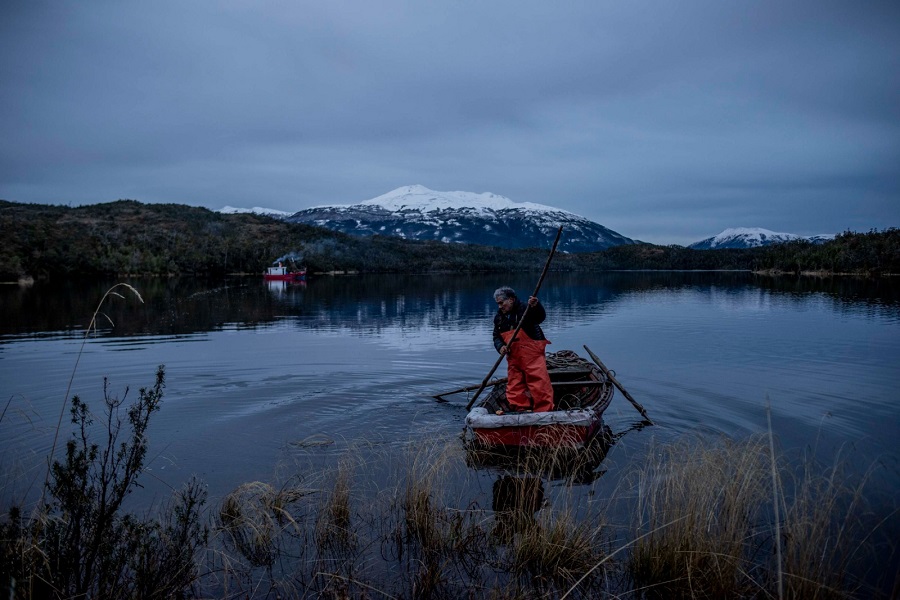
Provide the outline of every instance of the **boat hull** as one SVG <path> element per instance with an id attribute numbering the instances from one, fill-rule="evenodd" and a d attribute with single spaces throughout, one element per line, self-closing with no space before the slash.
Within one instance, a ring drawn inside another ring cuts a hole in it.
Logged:
<path id="1" fill-rule="evenodd" d="M 560 447 L 583 448 L 589 443 L 602 425 L 602 419 L 597 424 L 587 427 L 562 425 L 550 426 L 538 426 L 512 427 L 497 429 L 473 429 L 476 442 L 487 447 L 501 446 L 540 447 L 556 448 Z"/>
<path id="2" fill-rule="evenodd" d="M 306 277 L 306 273 L 290 273 L 288 274 L 282 274 L 276 275 L 264 274 L 264 281 L 303 281 Z"/>
<path id="3" fill-rule="evenodd" d="M 566 411 L 555 411 L 543 413 L 492 415 L 482 406 L 471 411 L 466 420 L 473 442 L 484 447 L 513 447 L 566 448 L 579 449 L 587 446 L 603 426 L 602 413 L 588 410 Z"/>
<path id="4" fill-rule="evenodd" d="M 470 411 L 466 418 L 467 438 L 472 443 L 485 448 L 560 448 L 583 449 L 604 428 L 603 413 L 614 395 L 613 384 L 598 368 L 573 352 L 565 350 L 547 355 L 548 371 L 554 390 L 554 410 L 547 412 L 512 412 L 506 401 L 505 384 L 498 384 L 481 404 Z"/>

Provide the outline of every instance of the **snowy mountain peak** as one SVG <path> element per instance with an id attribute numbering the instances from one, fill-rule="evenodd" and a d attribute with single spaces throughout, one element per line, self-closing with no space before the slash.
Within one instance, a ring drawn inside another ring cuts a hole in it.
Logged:
<path id="1" fill-rule="evenodd" d="M 741 227 L 726 229 L 713 238 L 713 245 L 720 244 L 739 237 L 744 239 L 746 243 L 753 244 L 762 245 L 767 242 L 778 241 L 789 241 L 801 238 L 801 236 L 795 234 L 776 232 L 762 228 L 746 228 Z"/>
<path id="2" fill-rule="evenodd" d="M 822 234 L 808 237 L 790 233 L 780 233 L 761 228 L 729 228 L 714 236 L 700 241 L 690 245 L 689 248 L 698 249 L 749 248 L 788 242 L 802 239 L 818 243 L 822 243 L 835 237 L 831 234 Z"/>
<path id="3" fill-rule="evenodd" d="M 433 240 L 448 243 L 468 243 L 511 248 L 528 248 L 548 246 L 559 226 L 565 227 L 559 250 L 566 252 L 591 252 L 618 245 L 636 243 L 630 239 L 576 214 L 546 205 L 531 203 L 517 203 L 505 197 L 490 193 L 454 192 L 434 191 L 420 185 L 411 185 L 398 188 L 375 198 L 351 205 L 321 206 L 299 211 L 286 219 L 290 222 L 302 222 L 355 235 L 383 235 L 418 240 Z"/>
<path id="4" fill-rule="evenodd" d="M 478 193 L 459 191 L 442 192 L 432 190 L 421 185 L 412 185 L 398 188 L 380 196 L 360 203 L 364 206 L 377 206 L 392 212 L 405 211 L 416 211 L 424 213 L 448 210 L 474 209 L 495 211 L 517 209 L 550 212 L 566 212 L 556 208 L 534 203 L 516 203 L 508 198 L 491 193 Z"/>

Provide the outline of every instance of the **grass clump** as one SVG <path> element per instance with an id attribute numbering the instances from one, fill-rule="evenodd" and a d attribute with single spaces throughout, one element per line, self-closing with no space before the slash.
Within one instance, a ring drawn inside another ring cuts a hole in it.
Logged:
<path id="1" fill-rule="evenodd" d="M 472 513 L 456 508 L 457 502 L 450 501 L 450 488 L 448 482 L 454 469 L 458 467 L 458 456 L 445 439 L 416 447 L 406 447 L 406 455 L 401 459 L 402 471 L 396 474 L 398 483 L 386 491 L 385 503 L 392 525 L 390 530 L 391 554 L 407 573 L 402 578 L 401 593 L 415 597 L 448 597 L 461 591 L 460 582 L 477 579 L 486 545 L 484 529 Z"/>
<path id="2" fill-rule="evenodd" d="M 809 462 L 796 471 L 788 464 L 780 465 L 764 436 L 741 441 L 682 440 L 651 454 L 649 462 L 637 473 L 637 499 L 631 551 L 625 562 L 632 589 L 643 596 L 657 598 L 753 598 L 758 597 L 818 599 L 872 597 L 876 591 L 862 583 L 867 561 L 884 564 L 891 561 L 877 558 L 859 519 L 866 514 L 862 491 L 867 479 L 853 485 L 840 474 L 840 467 L 824 468 Z"/>
<path id="3" fill-rule="evenodd" d="M 792 493 L 782 501 L 781 512 L 785 517 L 781 525 L 783 588 L 785 597 L 824 600 L 843 598 L 864 588 L 855 567 L 869 560 L 869 547 L 863 542 L 867 537 L 860 520 L 866 509 L 863 493 L 865 481 L 854 485 L 847 483 L 840 464 L 820 470 L 807 462 L 798 475 L 790 478 L 785 487 L 791 487 Z M 779 570 L 773 566 L 769 573 Z"/>
<path id="4" fill-rule="evenodd" d="M 256 481 L 243 484 L 223 498 L 218 513 L 219 531 L 225 534 L 225 540 L 253 566 L 270 566 L 274 563 L 277 553 L 276 543 L 279 532 L 286 524 L 294 522 L 286 507 L 298 496 L 290 491 L 277 490 L 269 484 Z"/>
<path id="5" fill-rule="evenodd" d="M 549 514 L 522 529 L 513 541 L 511 556 L 511 567 L 513 572 L 525 577 L 528 585 L 537 589 L 550 591 L 564 589 L 576 584 L 585 583 L 586 588 L 591 588 L 594 582 L 580 579 L 591 570 L 598 577 L 602 572 L 592 569 L 603 557 L 604 544 L 601 527 L 578 521 L 568 512 Z"/>
<path id="6" fill-rule="evenodd" d="M 641 538 L 633 546 L 628 568 L 635 587 L 663 596 L 681 598 L 742 597 L 755 588 L 749 572 L 752 555 L 760 543 L 754 536 L 754 526 L 767 491 L 768 464 L 766 460 L 766 446 L 761 438 L 753 438 L 742 444 L 726 442 L 712 446 L 689 440 L 678 442 L 658 453 L 651 452 L 652 460 L 638 473 L 635 538 Z"/>
<path id="7" fill-rule="evenodd" d="M 316 542 L 320 552 L 324 553 L 330 549 L 349 549 L 355 544 L 355 537 L 351 527 L 352 507 L 352 498 L 353 466 L 351 461 L 347 459 L 340 462 L 333 476 L 333 485 L 330 492 L 326 492 L 322 505 L 318 511 L 318 519 L 316 525 Z"/>

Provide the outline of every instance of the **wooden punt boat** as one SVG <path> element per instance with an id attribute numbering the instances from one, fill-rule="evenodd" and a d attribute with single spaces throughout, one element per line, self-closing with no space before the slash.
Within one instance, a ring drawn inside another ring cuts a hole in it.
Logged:
<path id="1" fill-rule="evenodd" d="M 512 412 L 507 404 L 505 380 L 498 380 L 486 397 L 470 410 L 466 418 L 465 438 L 468 444 L 483 448 L 538 447 L 584 449 L 603 428 L 603 414 L 614 396 L 614 382 L 605 370 L 569 350 L 547 354 L 548 371 L 554 391 L 554 410 L 549 412 L 531 413 Z"/>

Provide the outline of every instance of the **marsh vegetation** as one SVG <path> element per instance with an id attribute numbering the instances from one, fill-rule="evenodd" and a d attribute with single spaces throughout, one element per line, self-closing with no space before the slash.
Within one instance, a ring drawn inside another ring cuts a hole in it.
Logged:
<path id="1" fill-rule="evenodd" d="M 609 597 L 688 598 L 874 598 L 885 591 L 895 548 L 880 546 L 879 522 L 897 516 L 871 514 L 864 495 L 865 479 L 845 477 L 840 467 L 788 460 L 762 436 L 740 440 L 688 438 L 654 449 L 608 497 L 581 504 L 568 494 L 579 483 L 559 469 L 569 459 L 555 453 L 505 457 L 500 463 L 475 455 L 456 438 L 412 442 L 378 450 L 360 444 L 329 469 L 300 468 L 284 481 L 248 482 L 208 507 L 202 482 L 190 481 L 162 511 L 143 517 L 124 510 L 123 501 L 139 484 L 152 414 L 160 408 L 165 377 L 161 367 L 152 386 L 143 389 L 123 420 L 121 401 L 108 395 L 102 400 L 104 422 L 97 427 L 88 404 L 77 397 L 71 401 L 73 431 L 62 460 L 54 461 L 45 489 L 47 500 L 33 507 L 12 506 L 3 520 L 0 565 L 4 594 L 11 598 L 72 597 L 136 598 L 205 597 L 285 598 L 586 598 Z M 495 472 L 491 506 L 478 505 L 467 487 L 474 466 Z"/>

